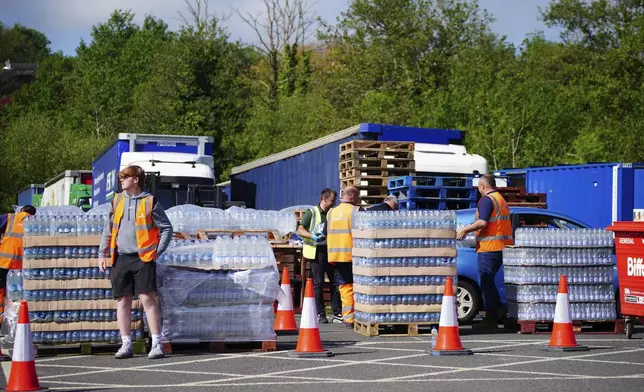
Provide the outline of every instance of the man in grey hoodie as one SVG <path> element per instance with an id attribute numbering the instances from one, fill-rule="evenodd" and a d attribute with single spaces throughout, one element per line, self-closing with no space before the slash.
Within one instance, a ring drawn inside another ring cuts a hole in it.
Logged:
<path id="1" fill-rule="evenodd" d="M 150 194 L 142 190 L 142 186 L 145 182 L 145 173 L 140 166 L 129 166 L 118 173 L 123 192 L 115 194 L 109 219 L 104 229 L 99 250 L 99 267 L 104 271 L 108 262 L 113 266 L 110 277 L 114 296 L 117 300 L 117 317 L 123 345 L 114 356 L 119 359 L 132 357 L 131 318 L 132 303 L 134 295 L 138 295 L 145 311 L 152 338 L 152 348 L 147 358 L 154 359 L 163 358 L 164 354 L 161 340 L 160 310 L 157 296 L 156 275 L 156 260 L 166 249 L 172 237 L 173 229 L 162 205 Z"/>

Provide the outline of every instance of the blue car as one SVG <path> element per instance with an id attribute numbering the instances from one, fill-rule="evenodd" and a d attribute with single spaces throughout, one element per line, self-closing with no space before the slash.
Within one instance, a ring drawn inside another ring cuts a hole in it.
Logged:
<path id="1" fill-rule="evenodd" d="M 458 284 L 457 299 L 457 308 L 459 323 L 467 323 L 472 321 L 483 307 L 483 300 L 479 282 L 479 273 L 474 241 L 459 241 L 457 261 Z M 543 209 L 519 207 L 510 207 L 511 219 L 513 231 L 520 227 L 535 226 L 562 229 L 573 229 L 590 228 L 590 226 L 571 217 L 566 215 Z M 474 222 L 476 209 L 465 209 L 456 211 L 458 226 L 468 225 Z M 504 287 L 503 267 L 502 267 L 495 278 L 496 284 L 499 289 L 502 304 L 507 304 Z M 614 285 L 617 299 L 617 271 L 615 266 Z M 474 238 L 472 232 L 466 239 Z"/>

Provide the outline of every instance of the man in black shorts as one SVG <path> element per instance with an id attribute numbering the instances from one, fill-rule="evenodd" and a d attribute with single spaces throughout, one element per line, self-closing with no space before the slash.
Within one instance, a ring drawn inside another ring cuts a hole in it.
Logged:
<path id="1" fill-rule="evenodd" d="M 112 266 L 111 279 L 113 295 L 117 300 L 117 318 L 123 344 L 114 357 L 120 359 L 132 357 L 131 318 L 132 303 L 134 295 L 138 295 L 145 311 L 152 338 L 152 348 L 147 358 L 154 359 L 163 358 L 164 354 L 161 339 L 160 309 L 157 296 L 156 277 L 156 260 L 166 249 L 172 237 L 172 226 L 161 204 L 150 194 L 142 190 L 141 186 L 145 183 L 145 173 L 140 166 L 128 166 L 119 173 L 119 178 L 123 192 L 114 196 L 109 220 L 103 232 L 99 254 L 99 267 L 104 271 L 108 262 Z"/>

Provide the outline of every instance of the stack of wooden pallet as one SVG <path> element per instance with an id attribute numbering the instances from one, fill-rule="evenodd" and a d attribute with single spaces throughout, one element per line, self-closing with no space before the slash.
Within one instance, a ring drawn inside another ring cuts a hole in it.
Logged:
<path id="1" fill-rule="evenodd" d="M 372 205 L 382 202 L 388 195 L 388 177 L 413 175 L 415 169 L 414 152 L 415 142 L 393 142 L 362 140 L 356 140 L 340 145 L 339 158 L 339 170 L 342 189 L 352 185 L 357 187 L 360 191 L 361 198 L 364 205 Z"/>
<path id="2" fill-rule="evenodd" d="M 525 188 L 521 187 L 508 187 L 504 188 L 499 188 L 498 190 L 507 202 L 509 206 L 518 207 L 528 207 L 545 209 L 547 208 L 546 197 L 546 193 L 527 193 Z"/>

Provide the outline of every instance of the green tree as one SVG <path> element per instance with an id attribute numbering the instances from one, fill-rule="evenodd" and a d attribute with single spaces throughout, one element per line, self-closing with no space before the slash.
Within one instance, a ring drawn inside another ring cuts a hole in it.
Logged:
<path id="1" fill-rule="evenodd" d="M 36 30 L 28 28 L 20 24 L 16 24 L 11 28 L 6 26 L 0 21 L 0 60 L 3 64 L 5 60 L 9 60 L 14 63 L 38 63 L 50 54 L 50 42 L 45 35 Z"/>

